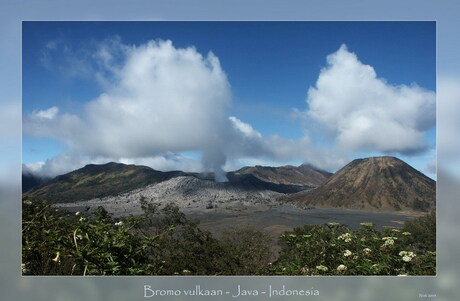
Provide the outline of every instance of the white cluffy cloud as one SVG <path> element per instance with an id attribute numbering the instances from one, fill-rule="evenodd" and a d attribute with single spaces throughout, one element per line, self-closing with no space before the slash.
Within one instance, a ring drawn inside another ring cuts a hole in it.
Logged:
<path id="1" fill-rule="evenodd" d="M 338 51 L 328 56 L 327 61 L 328 65 L 322 69 L 315 86 L 309 89 L 307 99 L 308 107 L 307 116 L 325 127 L 334 138 L 339 148 L 350 151 L 355 150 L 378 151 L 385 153 L 399 153 L 406 154 L 421 151 L 427 147 L 424 142 L 424 132 L 435 125 L 435 93 L 422 88 L 414 84 L 410 86 L 403 85 L 395 86 L 388 83 L 383 78 L 378 78 L 374 68 L 359 61 L 356 55 L 348 50 L 343 44 Z"/>
<path id="2" fill-rule="evenodd" d="M 33 111 L 31 115 L 32 118 L 44 119 L 48 119 L 50 120 L 54 119 L 57 115 L 59 111 L 60 110 L 56 107 L 54 106 L 46 110 Z"/>
<path id="3" fill-rule="evenodd" d="M 221 68 L 218 58 L 210 52 L 205 58 L 192 47 L 180 49 L 174 47 L 171 41 L 151 41 L 143 45 L 128 47 L 115 40 L 110 43 L 105 43 L 96 56 L 111 78 L 105 79 L 104 84 L 111 83 L 103 94 L 86 104 L 84 117 L 67 114 L 58 114 L 58 107 L 40 111 L 35 111 L 24 120 L 24 131 L 25 135 L 53 137 L 66 142 L 72 151 L 89 157 L 132 158 L 154 157 L 169 152 L 178 152 L 190 150 L 197 150 L 203 152 L 203 164 L 205 169 L 219 172 L 226 159 L 221 150 L 228 123 L 226 112 L 230 101 L 230 89 L 226 75 Z M 107 52 L 112 49 L 117 55 L 123 54 L 122 62 L 113 60 L 113 55 Z"/>

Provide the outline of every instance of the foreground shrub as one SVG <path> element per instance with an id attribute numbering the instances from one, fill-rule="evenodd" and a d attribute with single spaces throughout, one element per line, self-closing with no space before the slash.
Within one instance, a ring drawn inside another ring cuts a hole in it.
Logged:
<path id="1" fill-rule="evenodd" d="M 429 247 L 419 247 L 424 244 L 418 240 L 418 236 L 414 237 L 407 229 L 424 229 L 429 231 L 422 236 L 435 236 L 435 228 L 426 224 L 432 222 L 432 217 L 428 216 L 413 221 L 402 229 L 387 229 L 383 231 L 377 231 L 371 223 L 362 223 L 360 230 L 354 231 L 345 226 L 335 223 L 330 223 L 318 226 L 305 226 L 286 233 L 280 237 L 280 243 L 283 247 L 277 262 L 266 269 L 266 274 L 277 275 L 435 275 L 436 269 L 436 254 L 432 244 L 428 243 Z"/>
<path id="2" fill-rule="evenodd" d="M 71 215 L 58 209 L 53 208 L 44 201 L 24 201 L 23 214 L 22 246 L 23 256 L 23 274 L 40 275 L 125 275 L 150 273 L 157 268 L 149 262 L 149 249 L 154 247 L 157 236 L 141 236 L 133 229 L 147 217 L 145 216 L 134 219 L 130 217 L 130 222 L 116 221 L 106 212 L 99 208 L 95 217 L 85 216 L 79 212 Z"/>
<path id="3" fill-rule="evenodd" d="M 252 228 L 237 228 L 228 230 L 221 241 L 213 238 L 210 233 L 199 229 L 196 222 L 188 220 L 178 207 L 170 204 L 162 208 L 151 204 L 142 197 L 141 204 L 144 214 L 136 217 L 130 216 L 115 220 L 103 207 L 98 207 L 91 216 L 79 212 L 72 214 L 53 208 L 44 201 L 24 201 L 23 212 L 23 274 L 28 275 L 217 275 L 256 274 L 264 264 L 270 253 L 269 241 L 263 233 Z"/>
<path id="4" fill-rule="evenodd" d="M 119 219 L 115 218 L 101 207 L 97 208 L 93 214 L 69 213 L 52 207 L 44 201 L 23 201 L 22 254 L 23 261 L 22 270 L 24 275 L 434 275 L 436 268 L 436 223 L 434 213 L 407 222 L 402 229 L 388 229 L 379 232 L 371 223 L 363 223 L 358 230 L 353 231 L 346 226 L 335 223 L 320 225 L 306 225 L 285 233 L 279 239 L 280 252 L 277 261 L 269 262 L 273 258 L 271 240 L 266 234 L 252 227 L 236 227 L 223 232 L 220 239 L 213 238 L 210 233 L 200 229 L 197 223 L 186 218 L 176 205 L 168 205 L 160 208 L 141 198 L 141 204 L 144 214 L 139 216 L 129 216 Z"/>
<path id="5" fill-rule="evenodd" d="M 406 222 L 403 227 L 402 231 L 411 233 L 411 235 L 407 236 L 406 242 L 409 244 L 411 249 L 418 252 L 436 251 L 436 213 L 433 211 L 428 214 L 414 219 Z"/>
<path id="6" fill-rule="evenodd" d="M 233 275 L 256 275 L 261 273 L 261 268 L 267 265 L 272 256 L 270 242 L 271 240 L 269 236 L 251 226 L 240 226 L 229 229 L 223 232 L 222 237 L 220 241 L 223 247 L 222 260 L 224 260 L 226 274 Z"/>

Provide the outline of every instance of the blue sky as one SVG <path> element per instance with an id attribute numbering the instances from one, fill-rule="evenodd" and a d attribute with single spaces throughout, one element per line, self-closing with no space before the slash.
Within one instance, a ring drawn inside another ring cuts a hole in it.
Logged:
<path id="1" fill-rule="evenodd" d="M 343 130 L 354 115 L 350 115 L 335 124 L 335 118 L 357 111 L 346 107 L 329 119 L 319 116 L 325 109 L 321 104 L 323 95 L 338 95 L 330 92 L 338 87 L 332 85 L 320 90 L 316 85 L 322 70 L 331 69 L 324 75 L 336 76 L 331 65 L 327 64 L 327 56 L 336 53 L 339 59 L 350 60 L 358 67 L 371 66 L 376 74 L 369 88 L 380 87 L 375 95 L 385 94 L 400 97 L 405 91 L 392 91 L 403 85 L 419 98 L 430 97 L 427 93 L 436 91 L 436 31 L 434 22 L 23 22 L 23 29 L 23 137 L 23 163 L 48 162 L 63 154 L 76 164 L 66 168 L 75 168 L 78 162 L 113 160 L 131 163 L 144 163 L 158 169 L 188 168 L 200 169 L 201 154 L 208 151 L 194 144 L 171 144 L 171 150 L 151 146 L 153 160 L 138 152 L 111 153 L 104 148 L 76 147 L 76 142 L 91 134 L 89 130 L 83 138 L 72 136 L 56 133 L 57 128 L 67 129 L 61 122 L 46 125 L 37 123 L 37 114 L 43 116 L 52 107 L 58 108 L 56 119 L 69 115 L 88 128 L 94 125 L 89 120 L 88 103 L 101 101 L 101 95 L 107 94 L 118 99 L 119 95 L 114 92 L 117 78 L 94 57 L 102 46 L 112 48 L 112 67 L 122 69 L 131 54 L 116 53 L 127 47 L 139 47 L 151 40 L 170 40 L 174 51 L 191 47 L 205 58 L 210 51 L 218 58 L 222 72 L 219 79 L 228 84 L 228 101 L 219 108 L 225 116 L 234 116 L 239 120 L 224 124 L 211 118 L 208 122 L 238 140 L 234 144 L 251 150 L 228 149 L 220 143 L 217 148 L 226 148 L 224 169 L 228 170 L 246 164 L 297 164 L 308 162 L 332 171 L 353 158 L 377 155 L 396 155 L 431 176 L 436 176 L 427 169 L 435 160 L 435 126 L 432 121 L 420 121 L 432 107 L 419 103 L 413 108 L 423 110 L 416 116 L 407 116 L 418 125 L 409 125 L 402 130 L 405 135 L 391 135 L 394 140 L 406 140 L 410 133 L 421 136 L 413 140 L 421 147 L 414 148 L 396 143 L 389 144 L 374 137 L 366 144 L 363 136 L 353 137 L 353 128 Z M 389 110 L 384 115 L 397 116 L 380 120 L 401 123 L 401 114 Z M 298 149 L 304 147 L 316 150 L 304 155 L 300 151 L 279 149 L 279 144 Z M 253 139 L 241 132 L 242 124 L 251 128 Z M 238 133 L 229 134 L 225 127 L 240 128 Z M 359 116 L 369 112 L 376 114 L 374 110 L 361 110 Z M 314 97 L 308 92 L 311 87 L 317 90 Z M 352 99 L 339 99 L 341 106 Z M 213 114 L 208 109 L 195 114 Z M 104 77 L 102 81 L 95 78 L 95 72 Z M 423 90 L 414 92 L 414 83 Z M 314 103 L 318 107 L 316 111 L 309 107 Z M 329 158 L 317 159 L 319 153 Z M 400 102 L 409 101 L 402 96 Z M 349 54 L 356 56 L 357 63 Z M 203 58 L 202 64 L 210 63 Z"/>

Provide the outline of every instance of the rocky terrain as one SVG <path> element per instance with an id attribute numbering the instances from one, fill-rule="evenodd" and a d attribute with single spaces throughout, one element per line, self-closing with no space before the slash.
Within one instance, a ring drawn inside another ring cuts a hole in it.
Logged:
<path id="1" fill-rule="evenodd" d="M 181 208 L 190 210 L 237 211 L 254 207 L 268 208 L 278 203 L 279 198 L 284 195 L 310 189 L 316 187 L 326 179 L 330 174 L 317 170 L 310 166 L 256 167 L 244 168 L 237 171 L 227 173 L 228 182 L 215 182 L 212 174 L 187 173 L 180 171 L 163 172 L 154 170 L 145 166 L 127 165 L 113 162 L 101 165 L 90 164 L 82 168 L 60 176 L 24 191 L 23 197 L 30 199 L 45 199 L 60 207 L 77 208 L 90 211 L 99 206 L 103 206 L 110 212 L 118 214 L 135 214 L 141 212 L 139 198 L 144 197 L 151 202 L 158 204 L 175 203 Z"/>
<path id="2" fill-rule="evenodd" d="M 240 183 L 224 182 L 216 182 L 209 180 L 200 179 L 193 176 L 180 176 L 156 184 L 152 184 L 142 188 L 134 190 L 114 196 L 110 196 L 82 201 L 69 203 L 56 203 L 57 207 L 78 208 L 90 211 L 98 206 L 102 206 L 108 211 L 115 214 L 136 214 L 141 212 L 141 208 L 139 200 L 143 197 L 153 204 L 164 205 L 168 203 L 173 203 L 182 209 L 201 211 L 213 209 L 213 211 L 238 211 L 250 207 L 258 206 L 263 207 L 269 207 L 278 204 L 278 198 L 284 194 L 270 190 L 264 189 L 258 189 L 251 185 L 241 185 Z"/>

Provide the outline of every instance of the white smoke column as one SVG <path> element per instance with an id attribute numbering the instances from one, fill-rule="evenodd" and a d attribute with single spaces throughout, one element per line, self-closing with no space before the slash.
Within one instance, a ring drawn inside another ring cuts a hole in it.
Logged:
<path id="1" fill-rule="evenodd" d="M 211 170 L 214 172 L 215 182 L 226 182 L 229 180 L 226 176 L 226 172 L 221 168 L 226 162 L 226 157 L 224 153 L 221 149 L 217 148 L 212 149 L 204 150 L 202 160 L 205 170 Z"/>

